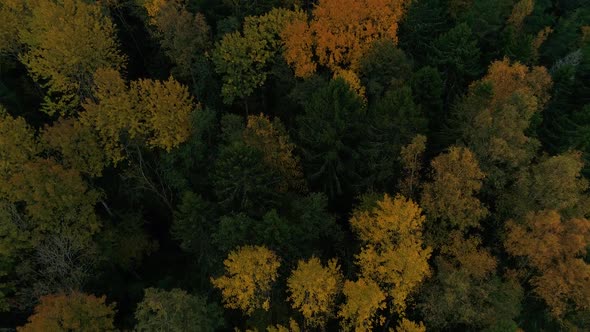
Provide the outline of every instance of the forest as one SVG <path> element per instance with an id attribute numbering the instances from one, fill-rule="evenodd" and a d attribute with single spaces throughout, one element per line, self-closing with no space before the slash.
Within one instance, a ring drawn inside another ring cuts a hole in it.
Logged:
<path id="1" fill-rule="evenodd" d="M 193 331 L 310 332 L 314 331 L 397 332 L 452 331 L 518 332 L 543 331 L 590 331 L 590 4 L 586 0 L 0 0 L 0 331 Z"/>

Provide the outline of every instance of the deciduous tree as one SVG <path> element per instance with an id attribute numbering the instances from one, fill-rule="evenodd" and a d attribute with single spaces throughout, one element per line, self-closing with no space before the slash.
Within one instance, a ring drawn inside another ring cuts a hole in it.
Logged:
<path id="1" fill-rule="evenodd" d="M 280 34 L 284 27 L 292 21 L 297 20 L 303 20 L 306 15 L 302 12 L 276 8 L 263 15 L 247 17 L 244 22 L 243 33 L 237 31 L 225 34 L 222 40 L 217 44 L 213 53 L 213 59 L 218 73 L 222 75 L 223 81 L 222 93 L 225 103 L 230 104 L 236 99 L 242 99 L 253 93 L 255 89 L 263 85 L 269 74 L 269 67 L 276 57 L 282 51 L 283 45 Z"/>
<path id="2" fill-rule="evenodd" d="M 109 17 L 105 15 L 99 3 L 88 2 L 80 0 L 67 0 L 59 1 L 51 0 L 49 1 L 33 1 L 29 2 L 30 17 L 26 18 L 28 22 L 24 28 L 20 30 L 20 39 L 27 47 L 27 51 L 21 55 L 21 59 L 28 69 L 33 78 L 47 88 L 48 94 L 45 100 L 44 110 L 50 114 L 58 113 L 65 114 L 74 111 L 83 99 L 89 96 L 92 84 L 92 76 L 97 68 L 110 68 L 118 70 L 124 67 L 125 57 L 119 52 L 115 27 Z"/>
<path id="3" fill-rule="evenodd" d="M 584 218 L 565 219 L 557 212 L 553 210 L 528 213 L 523 222 L 509 221 L 506 226 L 507 234 L 505 245 L 508 252 L 515 256 L 525 257 L 527 266 L 532 269 L 533 275 L 530 281 L 536 294 L 546 302 L 555 317 L 560 318 L 573 310 L 590 310 L 590 266 L 584 259 L 587 253 L 587 249 L 590 244 L 590 222 Z"/>
<path id="4" fill-rule="evenodd" d="M 299 19 L 287 26 L 283 32 L 286 48 L 284 55 L 288 63 L 294 67 L 297 76 L 306 77 L 314 73 L 318 64 L 327 67 L 334 72 L 344 69 L 348 69 L 358 73 L 361 58 L 367 51 L 373 41 L 383 38 L 397 43 L 397 35 L 398 25 L 410 1 L 404 0 L 339 0 L 321 0 L 313 11 L 313 16 L 309 24 L 303 19 Z M 313 59 L 317 58 L 317 62 Z"/>
<path id="5" fill-rule="evenodd" d="M 480 169 L 474 154 L 469 149 L 458 147 L 451 147 L 448 152 L 437 156 L 431 163 L 433 172 L 432 181 L 425 184 L 422 196 L 421 203 L 430 218 L 443 221 L 462 230 L 471 227 L 479 227 L 479 221 L 488 215 L 488 211 L 476 196 L 482 187 L 483 180 L 486 176 Z"/>
<path id="6" fill-rule="evenodd" d="M 376 203 L 376 207 L 368 211 L 356 210 L 350 221 L 352 228 L 363 243 L 362 251 L 355 257 L 363 278 L 373 280 L 386 292 L 390 304 L 389 308 L 391 312 L 395 312 L 401 316 L 405 315 L 406 302 L 409 297 L 430 273 L 430 268 L 428 264 L 432 249 L 424 246 L 422 230 L 425 219 L 420 208 L 416 203 L 401 196 L 392 198 L 386 195 Z"/>
<path id="7" fill-rule="evenodd" d="M 361 278 L 354 282 L 346 280 L 344 284 L 343 291 L 346 298 L 345 302 L 340 308 L 338 315 L 341 319 L 341 325 L 344 331 L 348 331 L 369 332 L 374 328 L 383 324 L 385 318 L 379 315 L 378 312 L 386 308 L 386 295 L 381 289 L 378 284 L 370 279 L 365 279 Z"/>
<path id="8" fill-rule="evenodd" d="M 267 311 L 269 310 L 271 301 L 270 294 L 272 287 L 278 276 L 278 269 L 280 265 L 279 259 L 274 252 L 264 247 L 256 246 L 243 246 L 229 253 L 228 258 L 224 261 L 225 269 L 225 275 L 220 277 L 211 279 L 212 284 L 217 288 L 221 290 L 223 299 L 226 307 L 241 310 L 245 315 L 250 315 L 256 310 L 261 309 Z"/>
<path id="9" fill-rule="evenodd" d="M 157 81 L 146 79 L 134 81 L 128 86 L 117 71 L 109 69 L 100 69 L 94 75 L 95 85 L 93 92 L 94 97 L 86 101 L 84 105 L 85 110 L 80 117 L 82 123 L 95 129 L 101 139 L 108 157 L 115 163 L 124 159 L 123 149 L 129 144 L 131 139 L 137 139 L 142 144 L 150 148 L 160 148 L 169 151 L 187 140 L 191 131 L 191 115 L 195 108 L 192 98 L 185 87 L 172 78 L 165 81 Z"/>
<path id="10" fill-rule="evenodd" d="M 62 294 L 48 295 L 41 298 L 40 304 L 35 307 L 35 313 L 29 317 L 29 323 L 17 329 L 22 332 L 33 331 L 69 331 L 73 330 L 80 331 L 115 331 L 114 326 L 115 304 L 105 304 L 106 296 L 98 297 L 75 292 L 70 294 Z"/>
<path id="11" fill-rule="evenodd" d="M 201 296 L 197 296 L 191 295 L 180 289 L 173 289 L 169 291 L 153 288 L 146 288 L 143 300 L 139 303 L 135 312 L 135 317 L 137 321 L 135 328 L 138 331 L 161 331 L 168 330 L 198 332 L 206 332 L 215 330 L 223 325 L 223 319 L 221 313 L 221 308 L 207 303 L 206 299 Z"/>
<path id="12" fill-rule="evenodd" d="M 290 293 L 289 298 L 292 303 L 292 307 L 300 312 L 303 316 L 306 322 L 305 326 L 316 327 L 324 327 L 327 321 L 334 314 L 336 296 L 340 293 L 343 279 L 339 266 L 336 260 L 332 260 L 328 261 L 327 266 L 323 266 L 317 257 L 313 257 L 306 261 L 299 261 L 296 268 L 287 280 L 287 287 Z"/>

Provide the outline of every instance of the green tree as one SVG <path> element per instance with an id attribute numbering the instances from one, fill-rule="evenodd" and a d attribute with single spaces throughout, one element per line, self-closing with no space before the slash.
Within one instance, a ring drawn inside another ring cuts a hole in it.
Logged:
<path id="1" fill-rule="evenodd" d="M 236 99 L 242 99 L 252 94 L 256 89 L 264 84 L 270 72 L 270 66 L 282 50 L 283 44 L 280 34 L 286 24 L 296 19 L 303 20 L 305 16 L 302 12 L 276 8 L 263 15 L 246 17 L 242 33 L 236 31 L 224 35 L 222 40 L 217 44 L 213 53 L 213 60 L 215 64 L 217 73 L 221 74 L 223 79 L 222 94 L 225 104 L 231 104 Z"/>
<path id="2" fill-rule="evenodd" d="M 445 33 L 440 35 L 437 40 L 433 42 L 431 55 L 428 63 L 437 66 L 439 70 L 443 73 L 446 95 L 446 99 L 449 100 L 462 91 L 466 84 L 479 75 L 482 70 L 480 63 L 480 50 L 477 45 L 477 41 L 473 35 L 471 30 L 467 24 L 461 23 Z"/>
<path id="3" fill-rule="evenodd" d="M 399 158 L 402 147 L 410 143 L 415 136 L 426 131 L 427 127 L 427 119 L 423 114 L 420 107 L 414 103 L 411 90 L 407 85 L 390 89 L 369 111 L 369 124 L 367 136 L 368 141 L 363 151 L 363 158 L 366 162 L 363 168 L 365 181 L 368 187 L 378 190 L 386 190 L 396 185 L 396 179 L 400 173 L 400 168 Z"/>
<path id="4" fill-rule="evenodd" d="M 580 153 L 574 152 L 569 152 L 560 155 L 542 158 L 538 163 L 533 164 L 519 172 L 514 183 L 507 189 L 499 200 L 499 207 L 507 217 L 523 217 L 530 211 L 555 210 L 567 216 L 586 216 L 588 197 L 585 193 L 588 187 L 588 182 L 581 174 L 583 164 Z"/>
<path id="5" fill-rule="evenodd" d="M 183 2 L 179 0 L 168 1 L 153 0 L 145 3 L 149 18 L 150 32 L 152 36 L 159 40 L 161 46 L 164 52 L 176 66 L 172 71 L 175 77 L 184 81 L 189 81 L 196 85 L 198 78 L 198 62 L 204 60 L 205 53 L 212 47 L 211 36 L 211 29 L 208 25 L 204 15 L 199 13 L 195 14 L 189 12 Z"/>
<path id="6" fill-rule="evenodd" d="M 221 308 L 215 305 L 207 303 L 206 299 L 201 296 L 197 296 L 191 295 L 180 289 L 174 289 L 167 291 L 155 288 L 146 288 L 143 300 L 139 303 L 135 312 L 135 317 L 137 321 L 135 328 L 138 331 L 167 331 L 171 330 L 178 331 L 205 332 L 213 331 L 223 326 L 224 322 L 222 317 Z"/>
<path id="7" fill-rule="evenodd" d="M 412 72 L 412 64 L 404 52 L 390 39 L 383 39 L 375 41 L 365 55 L 361 58 L 360 63 L 359 74 L 361 81 L 366 88 L 369 100 L 379 100 L 386 92 L 403 85 Z"/>
<path id="8" fill-rule="evenodd" d="M 422 300 L 418 306 L 422 313 L 429 327 L 437 329 L 454 329 L 467 327 L 475 329 L 491 328 L 500 322 L 511 322 L 515 326 L 514 320 L 518 317 L 521 308 L 520 303 L 524 294 L 520 284 L 515 280 L 510 279 L 504 280 L 495 274 L 498 262 L 488 249 L 482 247 L 479 237 L 465 237 L 460 231 L 454 231 L 447 239 L 447 243 L 442 246 L 440 253 L 434 260 L 436 269 L 433 279 L 426 283 L 421 294 Z M 516 327 L 511 330 L 516 332 Z"/>
<path id="9" fill-rule="evenodd" d="M 339 196 L 348 191 L 359 181 L 359 177 L 362 157 L 359 149 L 365 134 L 366 112 L 363 102 L 349 87 L 342 79 L 336 79 L 316 91 L 304 105 L 304 113 L 297 118 L 297 140 L 301 149 L 304 169 L 312 188 L 317 188 L 327 193 L 329 197 Z"/>

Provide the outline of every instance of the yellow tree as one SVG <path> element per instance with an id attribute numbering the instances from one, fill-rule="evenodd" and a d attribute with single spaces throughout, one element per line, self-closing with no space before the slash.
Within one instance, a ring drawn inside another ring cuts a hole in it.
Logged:
<path id="1" fill-rule="evenodd" d="M 287 26 L 283 32 L 286 48 L 284 55 L 287 62 L 293 66 L 297 76 L 305 77 L 314 73 L 318 64 L 329 68 L 334 72 L 347 69 L 357 72 L 360 60 L 370 46 L 373 41 L 383 38 L 397 42 L 397 35 L 398 25 L 410 1 L 406 0 L 320 0 L 318 4 L 313 11 L 313 17 L 309 23 L 304 19 L 298 20 Z M 317 64 L 313 59 L 317 57 Z"/>
<path id="2" fill-rule="evenodd" d="M 353 229 L 364 245 L 356 258 L 363 278 L 375 281 L 388 296 L 391 311 L 403 317 L 406 307 L 406 300 L 412 293 L 431 272 L 428 263 L 432 250 L 423 244 L 423 226 L 425 219 L 419 206 L 411 200 L 399 195 L 393 199 L 386 194 L 382 200 L 378 201 L 373 209 L 369 211 L 355 211 L 350 221 Z"/>
<path id="3" fill-rule="evenodd" d="M 341 292 L 343 278 L 336 260 L 330 260 L 325 268 L 317 257 L 313 257 L 306 261 L 299 261 L 297 267 L 292 273 L 287 282 L 287 286 L 290 294 L 289 299 L 291 300 L 293 308 L 300 311 L 306 321 L 304 326 L 319 327 L 324 327 L 327 321 L 333 314 L 335 307 L 335 302 L 337 295 Z"/>
<path id="4" fill-rule="evenodd" d="M 361 278 L 354 282 L 348 280 L 344 282 L 343 292 L 346 298 L 345 303 L 341 305 L 338 315 L 341 319 L 341 326 L 344 331 L 369 332 L 373 330 L 373 328 L 383 324 L 386 318 L 377 314 L 381 310 L 386 309 L 386 295 L 381 289 L 378 284 L 370 279 L 365 279 Z"/>
<path id="5" fill-rule="evenodd" d="M 403 318 L 397 327 L 395 331 L 398 332 L 426 332 L 426 328 L 423 323 L 416 323 L 409 320 L 405 318 Z"/>
<path id="6" fill-rule="evenodd" d="M 26 45 L 27 51 L 21 56 L 21 60 L 28 69 L 32 77 L 49 90 L 44 110 L 50 114 L 57 112 L 64 114 L 76 108 L 82 99 L 89 96 L 92 82 L 92 75 L 97 68 L 112 68 L 117 70 L 123 68 L 125 57 L 119 53 L 116 35 L 115 26 L 105 14 L 99 3 L 80 0 L 45 0 L 27 2 L 30 6 L 30 17 L 24 18 L 27 22 L 26 26 L 21 30 L 19 35 L 22 43 Z"/>
<path id="7" fill-rule="evenodd" d="M 227 258 L 224 262 L 225 270 L 225 275 L 217 278 L 212 278 L 211 281 L 214 287 L 220 289 L 226 308 L 239 309 L 247 315 L 251 315 L 255 310 L 262 309 L 267 311 L 270 307 L 270 295 L 271 289 L 278 276 L 278 269 L 280 265 L 279 258 L 273 251 L 261 246 L 243 246 L 229 253 Z"/>
<path id="8" fill-rule="evenodd" d="M 474 155 L 469 149 L 460 147 L 451 147 L 448 152 L 438 156 L 431 161 L 433 181 L 425 184 L 421 200 L 421 204 L 431 219 L 439 219 L 463 230 L 469 227 L 478 227 L 480 220 L 489 213 L 476 196 L 482 187 L 482 182 L 485 176 L 481 170 Z"/>
<path id="9" fill-rule="evenodd" d="M 507 223 L 507 236 L 505 242 L 506 249 L 512 255 L 525 257 L 527 265 L 533 270 L 534 274 L 530 282 L 538 296 L 545 301 L 555 317 L 560 318 L 573 310 L 590 310 L 590 265 L 585 260 L 587 249 L 590 245 L 590 222 L 584 218 L 563 219 L 558 212 L 551 210 L 545 210 L 538 212 L 530 212 L 521 224 L 512 220 Z"/>
<path id="10" fill-rule="evenodd" d="M 70 294 L 59 294 L 43 296 L 38 304 L 35 308 L 34 314 L 28 318 L 28 323 L 22 327 L 16 329 L 20 332 L 68 331 L 100 332 L 101 331 L 115 331 L 114 324 L 115 308 L 115 304 L 105 304 L 106 296 L 98 297 L 75 292 Z"/>
<path id="11" fill-rule="evenodd" d="M 298 157 L 294 154 L 295 146 L 291 141 L 289 136 L 283 124 L 276 118 L 271 122 L 267 116 L 261 114 L 257 116 L 249 116 L 247 122 L 243 135 L 244 142 L 248 145 L 258 149 L 263 152 L 263 157 L 264 161 L 269 167 L 277 172 L 282 177 L 278 190 L 285 193 L 288 189 L 300 191 L 304 191 L 306 186 L 301 165 Z"/>
<path id="12" fill-rule="evenodd" d="M 191 116 L 195 106 L 187 88 L 171 78 L 166 81 L 157 81 L 144 79 L 132 82 L 128 86 L 119 73 L 113 69 L 97 70 L 94 77 L 95 85 L 93 91 L 93 98 L 88 100 L 84 105 L 85 111 L 81 113 L 80 120 L 84 125 L 94 128 L 97 132 L 108 158 L 115 163 L 124 159 L 123 148 L 128 142 L 123 138 L 135 139 L 151 148 L 161 148 L 169 151 L 187 140 L 191 131 Z"/>

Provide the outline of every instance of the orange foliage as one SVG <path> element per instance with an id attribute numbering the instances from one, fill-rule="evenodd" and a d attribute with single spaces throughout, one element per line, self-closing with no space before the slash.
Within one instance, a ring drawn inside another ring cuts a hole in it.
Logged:
<path id="1" fill-rule="evenodd" d="M 528 264 L 538 273 L 530 279 L 536 293 L 549 305 L 553 314 L 558 318 L 566 314 L 571 303 L 577 309 L 586 310 L 590 309 L 590 265 L 584 261 L 584 257 L 590 244 L 590 223 L 587 219 L 579 218 L 564 220 L 557 211 L 548 210 L 529 214 L 522 225 L 511 220 L 507 224 L 507 237 L 505 244 L 507 251 L 511 254 L 517 256 L 524 256 L 528 258 Z"/>
<path id="2" fill-rule="evenodd" d="M 115 313 L 114 304 L 109 305 L 105 304 L 105 297 L 99 297 L 75 292 L 71 294 L 66 294 L 48 295 L 41 298 L 40 304 L 35 307 L 35 313 L 29 317 L 29 323 L 22 327 L 16 329 L 20 332 L 70 331 L 100 332 L 103 331 L 114 331 L 114 327 L 113 322 Z"/>
<path id="3" fill-rule="evenodd" d="M 382 38 L 388 38 L 397 42 L 398 23 L 410 1 L 406 0 L 320 0 L 313 13 L 313 17 L 310 23 L 297 21 L 286 27 L 283 34 L 286 46 L 285 57 L 288 63 L 294 66 L 296 75 L 302 77 L 308 76 L 315 72 L 317 65 L 313 59 L 317 58 L 319 64 L 327 67 L 336 72 L 340 69 L 358 70 L 359 62 L 373 41 Z"/>

